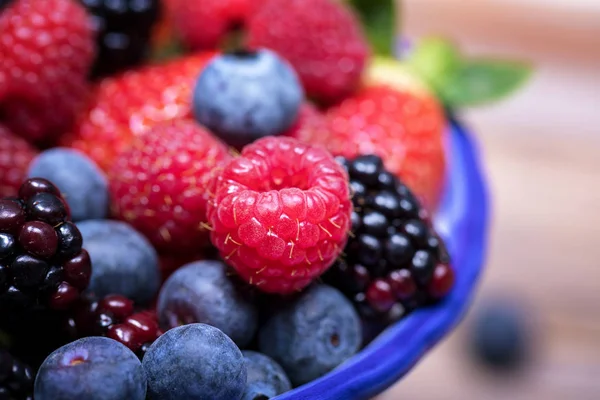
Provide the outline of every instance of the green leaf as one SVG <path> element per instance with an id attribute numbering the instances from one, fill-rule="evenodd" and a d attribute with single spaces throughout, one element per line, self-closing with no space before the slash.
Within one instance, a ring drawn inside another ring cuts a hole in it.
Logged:
<path id="1" fill-rule="evenodd" d="M 454 74 L 446 80 L 443 86 L 439 88 L 439 92 L 444 101 L 454 108 L 469 107 L 491 103 L 502 99 L 513 93 L 525 84 L 532 72 L 532 68 L 527 64 L 518 62 L 497 60 L 464 60 Z"/>
<path id="2" fill-rule="evenodd" d="M 395 0 L 347 0 L 358 13 L 365 30 L 366 35 L 375 53 L 379 55 L 392 55 L 396 35 L 395 16 Z"/>
<path id="3" fill-rule="evenodd" d="M 439 93 L 446 85 L 451 78 L 456 74 L 461 65 L 461 56 L 457 47 L 449 41 L 442 38 L 432 37 L 421 40 L 408 58 L 407 63 L 411 69 L 415 72 L 435 91 Z"/>

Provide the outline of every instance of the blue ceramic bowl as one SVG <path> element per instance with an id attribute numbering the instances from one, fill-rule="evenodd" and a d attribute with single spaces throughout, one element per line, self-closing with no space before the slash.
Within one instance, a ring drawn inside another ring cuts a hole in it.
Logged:
<path id="1" fill-rule="evenodd" d="M 449 125 L 449 144 L 450 152 L 447 185 L 442 203 L 434 221 L 439 233 L 445 239 L 456 273 L 455 287 L 446 299 L 435 306 L 417 311 L 389 328 L 358 354 L 324 377 L 277 397 L 276 400 L 354 400 L 369 399 L 382 392 L 408 373 L 415 364 L 459 323 L 470 304 L 484 263 L 487 242 L 489 209 L 486 185 L 479 159 L 478 150 L 466 129 L 454 120 Z"/>

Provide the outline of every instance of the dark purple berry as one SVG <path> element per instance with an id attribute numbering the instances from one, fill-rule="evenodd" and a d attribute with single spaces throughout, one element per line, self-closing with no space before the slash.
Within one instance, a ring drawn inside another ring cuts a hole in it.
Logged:
<path id="1" fill-rule="evenodd" d="M 13 236 L 7 233 L 0 233 L 0 260 L 6 259 L 13 255 L 16 250 L 16 242 Z"/>
<path id="2" fill-rule="evenodd" d="M 385 215 L 377 211 L 366 211 L 362 219 L 362 223 L 363 231 L 367 234 L 372 235 L 376 237 L 384 237 L 387 233 L 388 222 Z"/>
<path id="3" fill-rule="evenodd" d="M 18 255 L 11 264 L 10 269 L 14 284 L 20 289 L 24 289 L 32 288 L 42 283 L 45 277 L 49 267 L 46 262 L 38 258 L 28 255 Z"/>
<path id="4" fill-rule="evenodd" d="M 92 270 L 91 261 L 88 253 L 84 248 L 80 253 L 68 261 L 63 264 L 65 279 L 68 282 L 72 285 L 82 290 L 88 287 Z"/>
<path id="5" fill-rule="evenodd" d="M 152 29 L 160 14 L 160 8 L 161 2 L 158 0 L 128 1 L 94 0 L 80 0 L 88 10 L 96 27 L 96 42 L 98 51 L 95 63 L 92 69 L 92 77 L 99 77 L 111 75 L 140 64 L 144 61 L 150 50 Z"/>
<path id="6" fill-rule="evenodd" d="M 81 252 L 83 241 L 82 235 L 76 225 L 71 222 L 65 222 L 56 229 L 58 236 L 58 249 L 57 256 L 62 259 L 68 259 L 75 256 Z"/>
<path id="7" fill-rule="evenodd" d="M 115 323 L 115 321 L 113 317 L 110 313 L 106 312 L 103 312 L 99 314 L 98 315 L 95 322 L 98 328 L 103 332 L 105 332 L 109 327 Z"/>
<path id="8" fill-rule="evenodd" d="M 72 305 L 79 297 L 79 293 L 78 289 L 65 282 L 60 283 L 55 292 L 51 295 L 50 300 L 50 305 L 53 309 L 60 310 L 65 309 Z"/>
<path id="9" fill-rule="evenodd" d="M 360 156 L 353 160 L 350 165 L 349 173 L 352 178 L 361 182 L 368 186 L 376 186 L 378 182 L 378 176 L 383 167 L 382 161 L 379 157 L 371 155 L 363 155 L 365 156 Z"/>
<path id="10" fill-rule="evenodd" d="M 366 292 L 366 299 L 370 306 L 379 312 L 384 313 L 390 310 L 396 301 L 394 294 L 391 287 L 389 283 L 382 279 L 375 279 L 369 287 Z"/>
<path id="11" fill-rule="evenodd" d="M 41 290 L 46 293 L 50 294 L 54 292 L 63 280 L 64 276 L 64 272 L 63 267 L 59 266 L 51 266 L 48 271 L 41 286 Z"/>
<path id="12" fill-rule="evenodd" d="M 378 176 L 378 186 L 383 189 L 389 189 L 393 190 L 395 189 L 397 184 L 398 184 L 398 180 L 395 175 L 394 175 L 388 171 L 382 171 Z"/>
<path id="13" fill-rule="evenodd" d="M 14 200 L 6 199 L 0 199 L 0 232 L 12 233 L 16 233 L 19 229 L 26 219 L 26 214 L 23 208 L 20 203 Z"/>
<path id="14" fill-rule="evenodd" d="M 438 264 L 435 268 L 430 282 L 428 288 L 428 293 L 432 298 L 437 299 L 441 298 L 447 295 L 450 291 L 453 286 L 455 277 L 453 269 L 447 264 Z"/>
<path id="15" fill-rule="evenodd" d="M 443 243 L 432 227 L 430 218 L 409 189 L 399 178 L 385 169 L 380 157 L 369 155 L 350 160 L 339 158 L 339 163 L 347 168 L 354 195 L 352 199 L 354 207 L 351 217 L 353 231 L 344 250 L 344 259 L 336 263 L 323 277 L 324 281 L 338 288 L 353 301 L 362 317 L 369 320 L 368 325 L 382 328 L 406 315 L 413 310 L 439 299 L 449 292 L 453 284 L 453 276 L 448 255 Z"/>
<path id="16" fill-rule="evenodd" d="M 108 312 L 116 318 L 121 321 L 133 314 L 134 310 L 134 302 L 124 296 L 118 295 L 108 295 L 101 300 L 98 305 L 98 309 L 104 312 Z"/>
<path id="17" fill-rule="evenodd" d="M 411 240 L 414 245 L 419 247 L 423 247 L 427 245 L 427 242 L 429 230 L 427 226 L 421 221 L 417 220 L 410 220 L 404 224 L 404 232 Z"/>
<path id="18" fill-rule="evenodd" d="M 28 366 L 16 359 L 6 350 L 0 348 L 0 399 L 5 400 L 25 400 L 32 399 L 34 376 L 32 369 Z"/>
<path id="19" fill-rule="evenodd" d="M 380 242 L 375 236 L 363 234 L 358 237 L 358 242 L 360 247 L 360 251 L 358 255 L 358 261 L 362 264 L 368 267 L 377 265 L 382 257 L 382 246 Z"/>
<path id="20" fill-rule="evenodd" d="M 351 225 L 352 223 L 351 232 L 356 233 L 361 229 L 362 225 L 362 219 L 360 215 L 355 211 L 354 210 L 351 214 Z"/>
<path id="21" fill-rule="evenodd" d="M 376 210 L 391 218 L 397 217 L 399 213 L 399 206 L 400 200 L 397 195 L 389 191 L 385 190 L 376 194 L 373 198 L 372 203 L 372 207 Z"/>
<path id="22" fill-rule="evenodd" d="M 0 264 L 0 294 L 4 292 L 8 287 L 9 285 L 9 277 L 10 279 L 9 273 L 9 269 L 7 266 Z"/>
<path id="23" fill-rule="evenodd" d="M 403 301 L 412 298 L 417 291 L 417 287 L 410 271 L 406 269 L 394 271 L 388 276 L 388 281 L 396 299 Z"/>
<path id="24" fill-rule="evenodd" d="M 11 308 L 20 309 L 29 306 L 31 303 L 32 299 L 20 289 L 12 285 L 0 296 L 0 308 L 2 308 L 2 305 L 7 305 Z"/>
<path id="25" fill-rule="evenodd" d="M 28 219 L 43 221 L 55 226 L 65 221 L 68 215 L 64 202 L 58 197 L 49 193 L 39 193 L 34 195 L 28 200 L 27 205 Z"/>
<path id="26" fill-rule="evenodd" d="M 401 265 L 405 263 L 411 259 L 414 253 L 414 249 L 409 238 L 405 235 L 401 233 L 395 233 L 390 235 L 385 244 L 385 257 L 388 263 Z"/>
<path id="27" fill-rule="evenodd" d="M 56 186 L 49 181 L 43 178 L 32 178 L 25 181 L 21 186 L 19 190 L 19 198 L 26 202 L 33 196 L 39 193 L 49 193 L 54 195 L 60 198 L 60 191 L 56 187 Z"/>
<path id="28" fill-rule="evenodd" d="M 58 244 L 58 237 L 53 227 L 47 223 L 39 221 L 29 221 L 22 226 L 19 235 L 19 243 L 24 250 L 34 256 L 44 258 L 51 258 L 56 252 Z"/>
<path id="29" fill-rule="evenodd" d="M 413 275 L 418 284 L 427 285 L 430 281 L 433 274 L 436 263 L 436 259 L 431 255 L 431 253 L 425 250 L 418 250 L 414 255 L 412 259 L 411 263 Z"/>

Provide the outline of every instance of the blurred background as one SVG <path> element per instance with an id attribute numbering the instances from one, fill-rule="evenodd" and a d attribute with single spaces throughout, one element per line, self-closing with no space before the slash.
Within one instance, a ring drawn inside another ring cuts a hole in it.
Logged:
<path id="1" fill-rule="evenodd" d="M 464 322 L 449 338 L 435 349 L 403 380 L 378 399 L 443 400 L 600 399 L 600 213 L 596 208 L 600 202 L 600 0 L 403 0 L 403 30 L 411 37 L 440 33 L 454 39 L 468 52 L 480 55 L 490 54 L 528 60 L 535 65 L 535 75 L 526 88 L 503 103 L 465 112 L 462 117 L 479 139 L 489 178 L 494 210 L 488 265 L 475 302 Z M 495 360 L 509 367 L 493 369 L 472 356 L 476 326 L 487 316 L 497 322 L 504 317 L 504 323 L 495 332 L 505 330 L 505 337 L 487 338 L 497 342 L 479 345 L 504 348 L 507 357 L 513 352 L 513 360 Z M 523 314 L 511 316 L 515 308 Z M 505 299 L 510 300 L 510 306 L 503 306 Z M 488 308 L 495 303 L 495 311 Z"/>

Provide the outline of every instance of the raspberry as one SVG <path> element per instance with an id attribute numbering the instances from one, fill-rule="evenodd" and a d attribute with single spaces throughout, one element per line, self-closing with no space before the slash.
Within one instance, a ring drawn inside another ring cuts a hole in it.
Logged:
<path id="1" fill-rule="evenodd" d="M 82 247 L 82 238 L 78 229 L 69 219 L 69 210 L 55 185 L 41 178 L 34 178 L 26 181 L 19 190 L 19 198 L 7 198 L 0 200 L 0 312 L 16 312 L 39 307 L 49 307 L 53 309 L 66 309 L 79 297 L 79 293 L 87 288 L 91 274 L 91 262 L 88 254 Z"/>
<path id="2" fill-rule="evenodd" d="M 264 47 L 274 50 L 289 61 L 298 73 L 309 97 L 328 102 L 334 102 L 353 92 L 359 85 L 369 53 L 369 46 L 356 17 L 344 2 L 335 0 L 266 0 L 264 4 L 248 22 L 248 45 L 254 48 Z"/>
<path id="3" fill-rule="evenodd" d="M 23 139 L 17 136 L 4 127 L 0 125 L 0 197 L 16 196 L 20 186 L 27 176 L 27 170 L 31 162 L 37 156 L 37 151 Z"/>
<path id="4" fill-rule="evenodd" d="M 183 41 L 189 48 L 210 50 L 215 49 L 227 39 L 228 34 L 245 25 L 248 19 L 262 3 L 265 0 L 166 0 L 170 15 L 177 30 Z"/>
<path id="5" fill-rule="evenodd" d="M 444 142 L 445 136 L 445 120 L 441 106 L 433 96 L 385 85 L 378 84 L 366 87 L 327 111 L 327 129 L 311 129 L 302 131 L 302 139 L 311 143 L 323 145 L 335 155 L 351 158 L 364 154 L 376 154 L 382 158 L 387 169 L 398 176 L 417 195 L 423 200 L 423 205 L 429 210 L 433 210 L 437 207 L 444 185 L 446 159 Z"/>
<path id="6" fill-rule="evenodd" d="M 230 157 L 227 147 L 206 130 L 192 121 L 168 121 L 156 126 L 150 131 L 134 140 L 131 147 L 118 156 L 108 173 L 113 201 L 113 211 L 116 216 L 126 221 L 148 238 L 160 252 L 169 254 L 194 253 L 202 249 L 203 245 L 208 242 L 207 232 L 201 223 L 205 220 L 206 206 L 206 185 L 212 169 L 219 166 Z"/>
<path id="7" fill-rule="evenodd" d="M 240 156 L 230 161 L 217 171 L 210 185 L 213 198 L 208 204 L 207 218 L 212 227 L 211 240 L 224 258 L 244 280 L 265 292 L 285 294 L 300 290 L 308 285 L 330 267 L 345 245 L 350 224 L 351 203 L 346 173 L 324 149 L 306 144 L 288 137 L 266 137 L 244 148 Z"/>
<path id="8" fill-rule="evenodd" d="M 444 297 L 452 288 L 454 275 L 448 255 L 441 240 L 424 216 L 423 210 L 414 196 L 403 183 L 384 167 L 382 159 L 373 155 L 359 156 L 352 161 L 342 158 L 338 159 L 348 169 L 350 176 L 350 185 L 353 191 L 352 236 L 345 249 L 346 256 L 344 260 L 337 263 L 324 276 L 325 281 L 337 287 L 355 302 L 363 317 L 381 322 L 386 325 L 401 318 L 414 309 Z"/>
<path id="9" fill-rule="evenodd" d="M 82 6 L 76 0 L 16 0 L 8 5 L 0 15 L 0 87 L 4 79 L 6 87 L 0 91 L 0 112 L 7 125 L 14 131 L 27 138 L 44 144 L 50 143 L 69 126 L 78 110 L 84 103 L 88 88 L 86 78 L 94 57 L 94 41 L 91 20 Z"/>
<path id="10" fill-rule="evenodd" d="M 116 155 L 127 148 L 135 137 L 146 132 L 158 123 L 166 120 L 183 119 L 192 115 L 192 94 L 194 83 L 207 61 L 213 57 L 214 53 L 190 54 L 160 65 L 150 65 L 110 78 L 102 80 L 92 95 L 87 110 L 80 115 L 71 132 L 61 138 L 61 145 L 75 148 L 87 154 L 101 169 L 106 170 L 112 165 Z"/>

